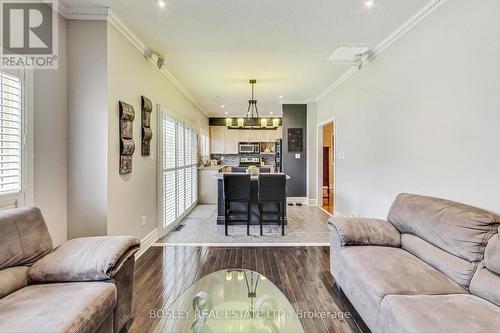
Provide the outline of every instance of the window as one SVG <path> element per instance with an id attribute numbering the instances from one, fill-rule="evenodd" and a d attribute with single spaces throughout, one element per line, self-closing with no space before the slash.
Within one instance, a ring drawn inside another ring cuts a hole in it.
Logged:
<path id="1" fill-rule="evenodd" d="M 196 156 L 196 131 L 182 122 L 166 115 L 163 115 L 162 124 L 162 153 L 163 157 L 162 184 L 162 195 L 163 227 L 165 228 L 174 223 L 184 216 L 187 211 L 197 202 L 197 179 Z"/>
<path id="2" fill-rule="evenodd" d="M 22 165 L 21 161 L 22 151 L 22 97 L 21 82 L 19 78 L 5 73 L 0 72 L 0 194 L 11 193 L 13 192 L 17 193 L 22 190 Z"/>
<path id="3" fill-rule="evenodd" d="M 26 192 L 27 184 L 26 169 L 27 165 L 25 149 L 26 147 L 26 125 L 25 102 L 25 86 L 24 81 L 25 71 L 0 71 L 0 209 L 12 208 L 22 206 L 26 203 Z"/>

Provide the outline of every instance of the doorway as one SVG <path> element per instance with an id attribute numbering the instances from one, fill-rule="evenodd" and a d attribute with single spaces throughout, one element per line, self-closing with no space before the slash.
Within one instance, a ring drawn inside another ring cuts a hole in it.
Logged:
<path id="1" fill-rule="evenodd" d="M 320 207 L 330 214 L 334 215 L 334 197 L 335 193 L 334 174 L 334 159 L 335 153 L 334 126 L 334 122 L 329 122 L 322 125 L 319 132 L 321 136 L 319 141 L 321 142 L 321 162 L 320 187 L 321 191 L 320 192 L 321 196 Z"/>

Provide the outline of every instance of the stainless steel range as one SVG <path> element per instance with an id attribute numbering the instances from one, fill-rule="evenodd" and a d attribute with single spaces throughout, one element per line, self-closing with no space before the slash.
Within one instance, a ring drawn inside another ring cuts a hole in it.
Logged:
<path id="1" fill-rule="evenodd" d="M 247 167 L 253 165 L 259 167 L 261 164 L 261 158 L 259 157 L 241 157 L 240 159 L 239 166 L 242 167 Z"/>

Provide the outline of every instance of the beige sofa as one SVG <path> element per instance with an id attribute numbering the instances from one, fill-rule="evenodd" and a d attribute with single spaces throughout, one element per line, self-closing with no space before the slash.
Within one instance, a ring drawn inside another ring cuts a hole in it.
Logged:
<path id="1" fill-rule="evenodd" d="M 331 271 L 336 283 L 344 292 L 372 332 L 500 332 L 500 247 L 499 230 L 500 216 L 474 207 L 441 199 L 408 194 L 402 194 L 397 197 L 390 210 L 387 221 L 367 218 L 332 218 L 329 222 L 331 230 Z"/>
<path id="2" fill-rule="evenodd" d="M 47 227 L 39 209 L 34 208 L 8 210 L 0 212 L 0 332 L 118 332 L 127 330 L 132 320 L 132 308 L 134 265 L 134 254 L 139 248 L 139 241 L 130 237 L 89 237 L 73 239 L 54 249 Z"/>

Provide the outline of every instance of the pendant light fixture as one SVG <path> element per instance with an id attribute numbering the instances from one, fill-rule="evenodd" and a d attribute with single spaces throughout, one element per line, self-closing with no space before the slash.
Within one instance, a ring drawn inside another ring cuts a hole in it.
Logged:
<path id="1" fill-rule="evenodd" d="M 257 101 L 254 96 L 254 90 L 256 82 L 257 82 L 256 79 L 250 79 L 249 82 L 251 86 L 251 99 L 248 101 L 249 103 L 246 116 L 248 118 L 259 118 L 259 115 L 257 105 Z"/>
<path id="2" fill-rule="evenodd" d="M 248 100 L 248 106 L 245 118 L 233 118 L 229 117 L 224 119 L 225 126 L 229 129 L 275 129 L 281 126 L 281 119 L 275 118 L 260 118 L 258 109 L 257 104 L 257 100 L 255 96 L 255 86 L 258 80 L 254 79 L 250 79 L 249 83 L 251 86 L 251 99 Z"/>

